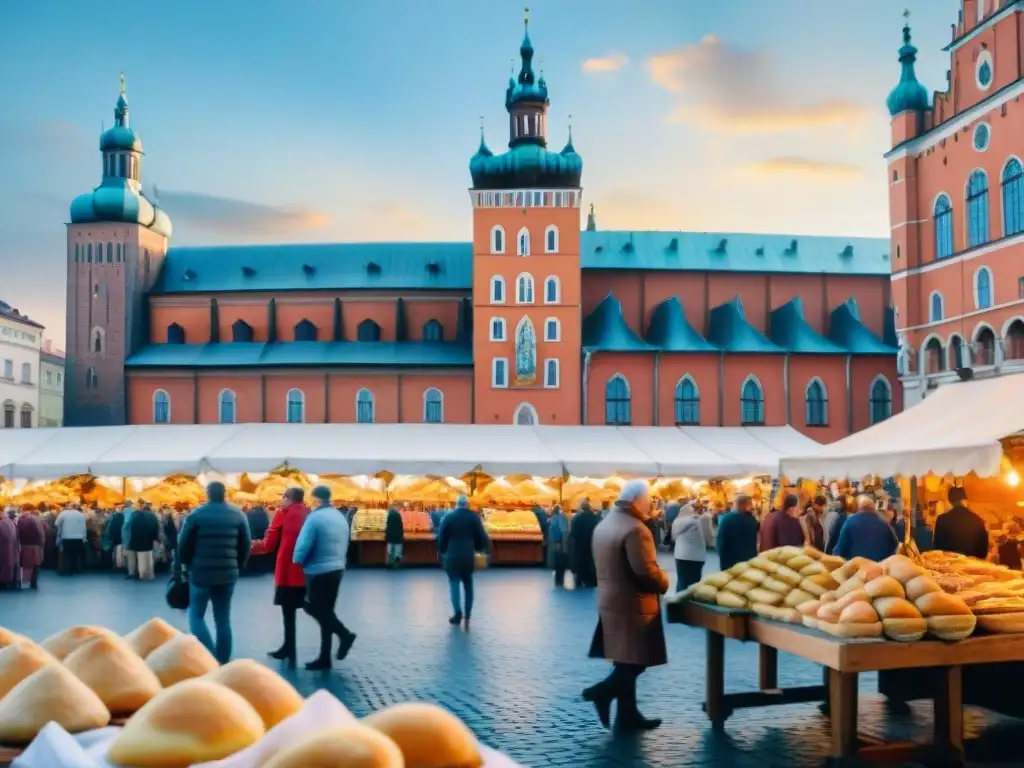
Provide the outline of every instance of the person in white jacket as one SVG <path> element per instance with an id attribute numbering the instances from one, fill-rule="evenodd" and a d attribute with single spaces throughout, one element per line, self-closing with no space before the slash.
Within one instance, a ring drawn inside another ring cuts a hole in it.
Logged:
<path id="1" fill-rule="evenodd" d="M 82 572 L 86 550 L 87 525 L 85 517 L 77 503 L 73 503 L 59 514 L 55 523 L 57 535 L 57 542 L 63 555 L 64 572 L 70 575 Z"/>
<path id="2" fill-rule="evenodd" d="M 681 591 L 700 581 L 704 564 L 706 560 L 707 546 L 705 531 L 705 525 L 691 502 L 683 505 L 671 528 L 671 534 L 674 545 L 674 554 L 677 576 L 676 592 Z"/>

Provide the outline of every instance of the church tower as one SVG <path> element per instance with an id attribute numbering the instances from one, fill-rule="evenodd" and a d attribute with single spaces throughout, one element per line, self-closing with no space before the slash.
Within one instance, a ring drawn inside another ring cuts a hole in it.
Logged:
<path id="1" fill-rule="evenodd" d="M 102 168 L 100 185 L 72 201 L 67 232 L 67 283 L 65 407 L 64 424 L 70 426 L 125 425 L 127 410 L 124 362 L 145 341 L 145 294 L 157 278 L 172 230 L 170 218 L 143 194 L 141 184 L 142 142 L 131 127 L 123 74 L 114 113 L 114 125 L 100 136 Z"/>
<path id="2" fill-rule="evenodd" d="M 580 216 L 582 160 L 574 148 L 570 129 L 567 143 L 559 153 L 548 149 L 548 88 L 542 73 L 536 74 L 527 18 L 521 47 L 519 76 L 509 78 L 505 101 L 509 119 L 508 151 L 496 156 L 487 146 L 481 127 L 480 146 L 470 162 L 473 213 L 474 421 L 481 424 L 579 424 L 581 420 L 581 293 Z"/>

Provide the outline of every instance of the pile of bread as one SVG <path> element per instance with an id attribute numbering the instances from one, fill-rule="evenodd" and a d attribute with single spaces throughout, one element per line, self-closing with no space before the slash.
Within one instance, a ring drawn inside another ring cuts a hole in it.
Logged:
<path id="1" fill-rule="evenodd" d="M 892 640 L 908 642 L 919 640 L 927 634 L 946 641 L 962 640 L 973 633 L 977 620 L 963 600 L 943 591 L 921 566 L 902 555 L 895 555 L 879 563 L 862 558 L 853 558 L 831 574 L 840 586 L 799 607 L 803 625 L 840 637 L 878 638 L 884 636 Z"/>
<path id="2" fill-rule="evenodd" d="M 681 594 L 681 599 L 691 598 L 698 601 L 716 604 L 725 608 L 749 609 L 760 615 L 793 623 L 801 623 L 801 615 L 797 609 L 804 603 L 813 601 L 830 590 L 838 588 L 839 584 L 832 578 L 830 571 L 843 565 L 843 558 L 826 555 L 811 547 L 802 548 L 786 546 L 765 551 L 753 559 L 736 564 L 727 571 L 711 574 Z"/>
<path id="3" fill-rule="evenodd" d="M 0 628 L 0 746 L 26 747 L 50 721 L 71 733 L 80 733 L 123 721 L 124 725 L 106 756 L 113 765 L 135 768 L 176 768 L 226 758 L 259 742 L 269 730 L 301 710 L 305 701 L 289 683 L 267 667 L 246 659 L 221 666 L 193 636 L 182 634 L 160 619 L 153 619 L 123 638 L 101 627 L 77 626 L 53 636 L 40 644 Z M 442 708 L 424 704 L 400 704 L 373 714 L 352 725 L 316 733 L 287 745 L 261 763 L 262 768 L 312 768 L 347 764 L 361 768 L 478 768 L 484 763 L 476 738 L 459 719 Z"/>
<path id="4" fill-rule="evenodd" d="M 989 632 L 998 633 L 1024 632 L 1024 575 L 1020 572 L 986 561 L 949 552 L 932 551 L 922 554 L 922 561 L 930 576 L 945 590 L 961 599 L 977 617 L 978 625 Z"/>

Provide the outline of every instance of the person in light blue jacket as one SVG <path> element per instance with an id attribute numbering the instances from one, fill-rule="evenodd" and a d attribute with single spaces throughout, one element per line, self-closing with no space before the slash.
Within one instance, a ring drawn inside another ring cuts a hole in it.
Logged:
<path id="1" fill-rule="evenodd" d="M 341 582 L 344 575 L 350 536 L 348 521 L 343 513 L 331 505 L 329 487 L 317 486 L 311 494 L 317 507 L 307 517 L 301 529 L 295 546 L 293 562 L 302 566 L 307 582 L 307 599 L 304 608 L 320 625 L 321 645 L 319 658 L 304 665 L 311 670 L 326 670 L 331 668 L 331 650 L 334 635 L 338 635 L 339 643 L 336 658 L 341 661 L 347 656 L 357 636 L 346 627 L 335 614 L 335 606 Z"/>

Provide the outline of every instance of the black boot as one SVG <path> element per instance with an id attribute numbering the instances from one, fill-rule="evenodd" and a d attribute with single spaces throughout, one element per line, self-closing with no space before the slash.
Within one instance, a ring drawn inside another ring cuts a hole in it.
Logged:
<path id="1" fill-rule="evenodd" d="M 610 727 L 610 721 L 611 705 L 615 695 L 607 689 L 604 683 L 600 683 L 584 690 L 582 696 L 584 700 L 593 703 L 602 726 L 606 729 Z"/>
<path id="2" fill-rule="evenodd" d="M 296 661 L 296 613 L 295 609 L 282 605 L 282 611 L 284 631 L 284 640 L 282 646 L 278 649 L 268 654 L 272 658 L 288 662 L 293 666 Z"/>
<path id="3" fill-rule="evenodd" d="M 462 613 L 457 613 L 449 618 L 449 623 L 454 626 L 458 625 L 462 622 L 463 618 Z"/>
<path id="4" fill-rule="evenodd" d="M 663 720 L 645 718 L 638 709 L 636 698 L 636 683 L 635 678 L 623 685 L 619 695 L 616 722 L 616 729 L 626 731 L 646 731 L 658 728 Z"/>
<path id="5" fill-rule="evenodd" d="M 335 657 L 339 660 L 344 660 L 347 656 L 353 645 L 357 636 L 355 633 L 349 631 L 344 635 L 339 635 L 339 646 Z"/>

